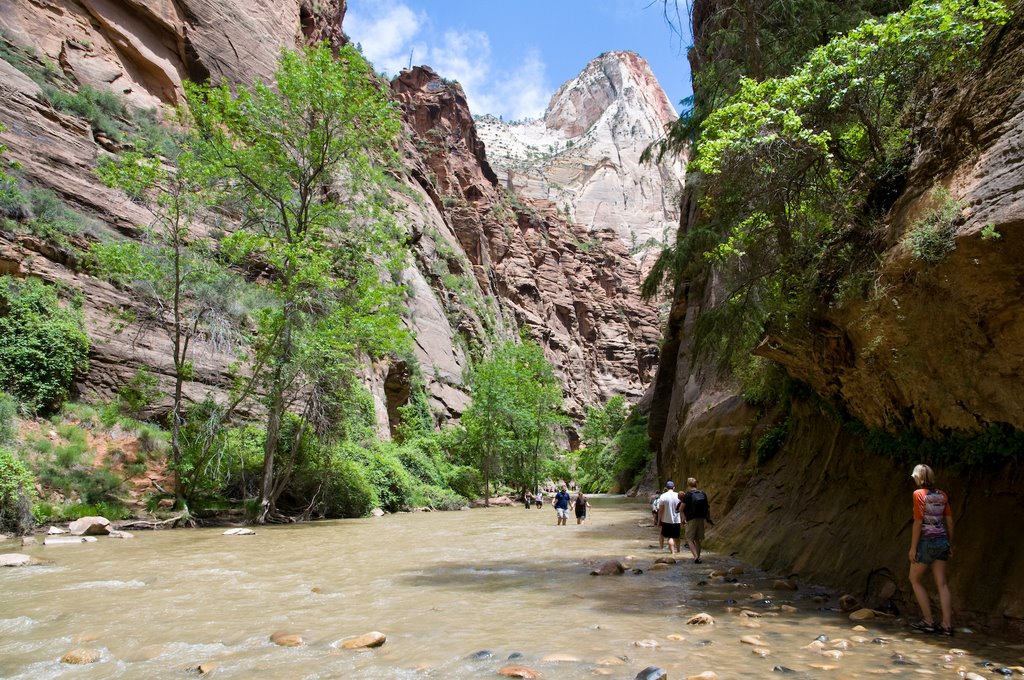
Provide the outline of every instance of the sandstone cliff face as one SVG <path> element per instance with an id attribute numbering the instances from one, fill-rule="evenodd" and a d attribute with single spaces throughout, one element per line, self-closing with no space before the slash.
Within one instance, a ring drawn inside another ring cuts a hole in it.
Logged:
<path id="1" fill-rule="evenodd" d="M 552 97 L 542 120 L 509 124 L 489 116 L 478 120 L 478 129 L 486 148 L 488 159 L 502 184 L 530 197 L 550 200 L 571 219 L 595 230 L 612 229 L 629 249 L 653 241 L 660 244 L 673 235 L 678 224 L 678 196 L 684 180 L 684 161 L 666 158 L 662 163 L 640 164 L 640 155 L 647 146 L 664 135 L 665 127 L 677 118 L 674 109 L 643 58 L 631 52 L 608 52 L 591 61 L 577 77 L 565 83 Z M 641 253 L 657 252 L 648 246 Z"/>
<path id="2" fill-rule="evenodd" d="M 497 177 L 488 162 L 460 86 L 445 82 L 427 67 L 404 71 L 391 84 L 415 138 L 422 165 L 414 165 L 414 175 L 448 228 L 438 231 L 455 236 L 456 256 L 447 258 L 446 270 L 437 273 L 443 286 L 445 275 L 470 275 L 472 286 L 453 291 L 450 284 L 444 294 L 470 308 L 457 328 L 468 346 L 486 344 L 488 336 L 508 334 L 511 328 L 524 328 L 544 347 L 563 385 L 568 411 L 580 416 L 584 405 L 620 394 L 636 399 L 643 392 L 656 363 L 656 310 L 638 300 L 637 269 L 612 229 L 595 230 L 566 221 L 548 201 L 523 201 L 498 185 Z M 412 224 L 413 241 L 438 239 L 427 226 Z M 491 319 L 479 309 L 494 311 Z"/>
<path id="3" fill-rule="evenodd" d="M 1024 64 L 1024 25 L 1019 12 L 1010 25 L 991 38 L 979 73 L 938 93 L 926 141 L 912 167 L 906 191 L 890 214 L 889 248 L 884 256 L 874 299 L 822 311 L 813 340 L 799 343 L 788 337 L 768 337 L 758 353 L 780 363 L 791 374 L 865 424 L 876 427 L 915 428 L 929 435 L 980 431 L 995 424 L 1024 429 L 1022 390 L 1024 211 L 1024 94 L 1019 75 Z M 693 326 L 713 290 L 713 282 L 679 290 L 672 312 L 655 389 L 652 431 L 662 439 L 658 465 L 664 477 L 696 476 L 706 484 L 721 516 L 716 538 L 717 546 L 772 569 L 862 593 L 870 572 L 884 568 L 894 573 L 910 612 L 914 607 L 906 575 L 911 519 L 909 472 L 916 460 L 898 462 L 872 453 L 834 411 L 796 400 L 783 447 L 772 459 L 757 463 L 755 444 L 782 415 L 745 404 L 729 378 L 717 375 L 693 351 Z M 1024 634 L 1024 598 L 1020 590 L 1020 529 L 1005 519 L 1024 513 L 1024 500 L 1015 490 L 1021 475 L 1020 463 L 1012 457 L 983 466 L 937 469 L 940 485 L 950 493 L 958 527 L 950 577 L 958 621 L 978 622 Z M 930 191 L 938 183 L 965 207 L 955 233 L 955 250 L 935 265 L 914 261 L 900 240 L 931 202 Z"/>
<path id="4" fill-rule="evenodd" d="M 394 195 L 412 240 L 414 260 L 403 275 L 409 291 L 408 325 L 417 336 L 414 349 L 435 418 L 440 422 L 459 416 L 469 401 L 462 384 L 469 356 L 524 327 L 540 342 L 564 377 L 568 410 L 581 415 L 584 405 L 616 394 L 641 395 L 651 374 L 657 357 L 655 315 L 636 295 L 637 271 L 612 230 L 591 231 L 563 220 L 546 204 L 526 205 L 500 188 L 486 160 L 461 88 L 444 83 L 428 70 L 416 70 L 397 79 L 392 88 L 405 110 L 408 138 L 403 143 L 407 172 L 395 180 L 404 188 Z M 7 41 L 36 54 L 41 68 L 49 61 L 70 87 L 85 85 L 119 94 L 135 107 L 179 104 L 184 80 L 207 78 L 250 83 L 271 76 L 279 50 L 312 41 L 342 40 L 343 0 L 239 3 L 186 0 L 179 2 L 112 2 L 108 0 L 0 0 L 0 26 Z M 0 135 L 25 182 L 54 190 L 66 203 L 96 222 L 91 231 L 72 238 L 72 246 L 82 248 L 107 229 L 135 238 L 152 218 L 148 211 L 100 183 L 93 172 L 98 158 L 117 146 L 82 119 L 55 111 L 38 85 L 5 60 L 0 60 L 0 120 L 8 129 Z M 87 329 L 92 341 L 89 372 L 79 387 L 84 395 L 108 399 L 143 365 L 171 384 L 170 340 L 161 330 L 118 332 L 117 317 L 134 304 L 130 295 L 84 272 L 74 252 L 32 236 L 0 231 L 0 274 L 35 275 L 82 291 Z M 377 401 L 380 433 L 386 437 L 409 393 L 411 366 L 398 362 L 368 367 L 364 376 Z M 187 398 L 195 399 L 227 389 L 232 353 L 210 347 L 196 353 L 197 382 L 187 386 Z"/>

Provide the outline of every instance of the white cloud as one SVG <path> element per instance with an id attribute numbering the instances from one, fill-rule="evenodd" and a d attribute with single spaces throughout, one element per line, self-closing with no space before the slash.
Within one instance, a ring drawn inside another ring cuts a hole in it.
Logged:
<path id="1" fill-rule="evenodd" d="M 360 44 L 364 54 L 377 68 L 395 74 L 407 65 L 410 51 L 416 49 L 413 39 L 419 32 L 426 17 L 417 14 L 406 5 L 399 3 L 373 2 L 367 4 L 370 14 L 366 15 L 350 12 L 346 14 L 344 28 L 354 41 Z"/>
<path id="2" fill-rule="evenodd" d="M 466 93 L 472 113 L 501 115 L 508 119 L 536 118 L 542 116 L 551 92 L 545 77 L 545 65 L 538 50 L 528 50 L 517 64 L 495 65 L 489 37 L 485 32 L 476 30 L 462 31 L 447 30 L 439 38 L 433 35 L 433 26 L 428 15 L 415 12 L 400 0 L 362 0 L 357 10 L 350 2 L 344 28 L 353 40 L 361 45 L 365 56 L 379 69 L 394 75 L 408 65 L 411 53 L 413 64 L 428 64 L 443 77 L 459 81 Z"/>

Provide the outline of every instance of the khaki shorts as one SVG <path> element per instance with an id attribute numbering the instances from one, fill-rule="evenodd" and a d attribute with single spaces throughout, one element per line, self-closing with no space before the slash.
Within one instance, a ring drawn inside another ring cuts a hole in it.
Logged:
<path id="1" fill-rule="evenodd" d="M 705 536 L 705 519 L 701 518 L 696 518 L 694 519 L 687 520 L 685 527 L 685 536 L 688 541 L 703 541 Z"/>

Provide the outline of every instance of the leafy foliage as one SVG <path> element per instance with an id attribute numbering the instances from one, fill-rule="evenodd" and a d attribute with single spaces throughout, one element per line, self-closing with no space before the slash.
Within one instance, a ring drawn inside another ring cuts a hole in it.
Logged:
<path id="1" fill-rule="evenodd" d="M 16 430 L 15 417 L 17 413 L 17 402 L 14 398 L 0 390 L 0 446 L 11 444 L 15 440 Z"/>
<path id="2" fill-rule="evenodd" d="M 49 412 L 57 410 L 68 397 L 74 377 L 86 370 L 89 341 L 84 331 L 81 311 L 78 307 L 61 304 L 55 289 L 36 279 L 20 280 L 5 276 L 0 278 L 0 387 L 16 397 L 34 411 Z"/>
<path id="3" fill-rule="evenodd" d="M 257 263 L 271 273 L 267 287 L 274 303 L 259 315 L 253 373 L 262 383 L 268 414 L 261 502 L 261 521 L 274 514 L 275 496 L 284 487 L 272 478 L 284 411 L 296 408 L 321 436 L 327 436 L 332 386 L 346 381 L 360 352 L 376 355 L 402 347 L 408 339 L 399 322 L 400 287 L 393 283 L 405 255 L 383 191 L 384 166 L 395 158 L 393 144 L 399 131 L 397 113 L 369 76 L 373 72 L 354 46 L 344 46 L 334 53 L 327 45 L 282 54 L 273 86 L 262 83 L 233 90 L 228 85 L 187 87 L 190 121 L 195 132 L 184 144 L 243 217 L 242 227 L 223 240 L 221 249 L 239 263 Z M 381 278 L 381 270 L 394 272 L 392 280 Z"/>
<path id="4" fill-rule="evenodd" d="M 937 264 L 955 249 L 954 233 L 957 221 L 962 211 L 962 206 L 950 196 L 949 191 L 942 187 L 936 187 L 931 193 L 933 205 L 923 216 L 911 225 L 904 237 L 903 242 L 915 258 L 930 264 Z"/>
<path id="5" fill-rule="evenodd" d="M 941 79 L 971 68 L 986 32 L 1008 19 L 1005 6 L 994 0 L 925 2 L 918 0 L 905 11 L 865 21 L 852 30 L 809 52 L 791 74 L 760 78 L 753 68 L 737 79 L 734 93 L 717 101 L 702 116 L 692 170 L 703 175 L 699 182 L 700 219 L 680 237 L 659 274 L 674 273 L 677 283 L 685 277 L 706 277 L 713 268 L 726 290 L 714 307 L 704 312 L 698 329 L 702 350 L 719 355 L 724 366 L 736 366 L 764 336 L 765 331 L 798 338 L 810 332 L 809 318 L 816 307 L 856 288 L 842 283 L 876 264 L 875 220 L 891 205 L 900 187 L 933 87 Z"/>
<path id="6" fill-rule="evenodd" d="M 26 533 L 31 530 L 33 523 L 32 502 L 35 497 L 34 478 L 26 464 L 17 458 L 11 450 L 0 446 L 0 531 L 8 531 L 18 534 Z"/>
<path id="7" fill-rule="evenodd" d="M 490 357 L 473 366 L 469 379 L 472 402 L 459 422 L 464 432 L 461 445 L 464 457 L 481 473 L 486 497 L 492 482 L 503 481 L 521 491 L 537 488 L 542 475 L 544 462 L 554 456 L 556 427 L 567 421 L 560 411 L 562 397 L 560 386 L 539 345 L 530 340 L 519 343 L 505 342 L 494 348 Z"/>
<path id="8" fill-rule="evenodd" d="M 647 418 L 641 415 L 636 409 L 628 410 L 623 397 L 613 397 L 604 406 L 589 406 L 581 433 L 584 446 L 575 453 L 575 477 L 583 490 L 590 492 L 606 492 L 617 486 L 621 489 L 629 489 L 647 466 L 653 456 L 647 431 Z"/>

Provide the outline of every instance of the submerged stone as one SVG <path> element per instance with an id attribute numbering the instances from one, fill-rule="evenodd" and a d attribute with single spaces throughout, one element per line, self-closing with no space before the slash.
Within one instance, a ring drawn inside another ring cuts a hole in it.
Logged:
<path id="1" fill-rule="evenodd" d="M 65 653 L 60 660 L 61 663 L 77 665 L 81 665 L 94 663 L 100 661 L 101 655 L 99 651 L 91 648 L 76 648 Z"/>
<path id="2" fill-rule="evenodd" d="M 498 674 L 507 677 L 533 679 L 541 677 L 541 673 L 534 669 L 524 666 L 514 665 L 516 666 L 506 666 L 499 669 Z"/>
<path id="3" fill-rule="evenodd" d="M 667 671 L 659 667 L 654 666 L 650 666 L 640 671 L 635 677 L 634 680 L 667 680 L 668 676 Z"/>
<path id="4" fill-rule="evenodd" d="M 386 635 L 378 631 L 372 631 L 356 637 L 342 642 L 340 646 L 344 649 L 353 649 L 374 648 L 382 646 L 386 641 Z"/>

